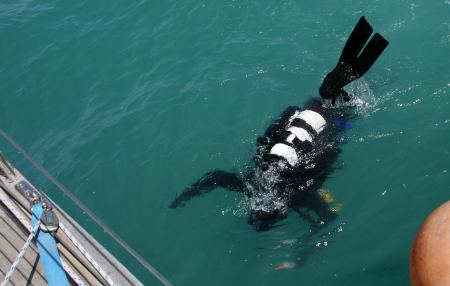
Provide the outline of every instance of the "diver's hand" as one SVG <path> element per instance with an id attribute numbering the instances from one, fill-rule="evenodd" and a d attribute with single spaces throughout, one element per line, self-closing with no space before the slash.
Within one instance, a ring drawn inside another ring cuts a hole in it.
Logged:
<path id="1" fill-rule="evenodd" d="M 345 91 L 346 90 L 342 89 L 336 95 L 330 98 L 322 99 L 323 107 L 328 108 L 332 108 L 339 107 L 348 102 L 352 100 L 353 96 Z"/>

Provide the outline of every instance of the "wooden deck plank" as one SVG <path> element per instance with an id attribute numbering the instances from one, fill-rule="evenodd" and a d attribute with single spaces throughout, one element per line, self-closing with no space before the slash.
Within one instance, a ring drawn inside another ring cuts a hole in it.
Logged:
<path id="1" fill-rule="evenodd" d="M 25 253 L 24 258 L 23 256 L 18 265 L 18 268 L 22 274 L 23 273 L 26 278 L 31 281 L 33 285 L 39 285 L 46 284 L 46 280 L 43 274 L 41 266 L 38 270 L 37 266 L 41 264 L 35 262 L 39 259 L 39 255 L 30 248 L 28 248 Z M 2 241 L 2 247 L 1 251 L 10 261 L 14 261 L 16 257 L 20 251 L 25 242 L 26 241 L 17 238 L 14 233 L 9 230 L 2 229 L 0 236 L 0 241 Z"/>
<path id="2" fill-rule="evenodd" d="M 4 209 L 0 207 L 0 224 L 2 225 L 0 229 L 0 234 L 4 236 L 6 240 L 13 244 L 18 253 L 25 242 L 28 234 L 24 233 L 24 230 L 18 227 L 17 228 L 17 224 L 18 223 L 14 224 L 14 218 L 10 218 L 10 214 L 6 213 Z M 38 253 L 36 247 L 34 243 L 30 244 L 30 245 L 23 258 L 30 265 L 34 265 L 37 257 L 38 257 Z M 37 263 L 37 271 L 42 278 L 45 279 L 43 274 L 43 270 L 41 264 Z"/>
<path id="3" fill-rule="evenodd" d="M 1 277 L 0 277 L 2 281 L 3 281 L 13 262 L 4 254 L 3 249 L 3 242 L 1 239 L 0 242 L 2 242 L 2 251 L 0 251 L 0 261 Z M 21 273 L 21 269 L 17 269 L 13 274 L 10 279 L 11 285 L 27 285 L 27 283 L 28 279 L 25 277 L 29 275 L 27 275 L 22 272 Z"/>
<path id="4" fill-rule="evenodd" d="M 6 257 L 13 262 L 25 243 L 28 235 L 25 233 L 24 228 L 19 227 L 18 222 L 15 217 L 12 216 L 4 205 L 0 203 L 0 231 L 1 251 L 5 257 Z M 35 246 L 32 242 L 18 265 L 19 272 L 20 271 L 30 283 L 30 285 L 47 285 L 46 280 L 44 276 L 42 267 L 38 261 L 39 256 Z M 2 271 L 6 272 L 10 269 L 2 269 Z"/>
<path id="5" fill-rule="evenodd" d="M 25 233 L 21 228 L 17 227 L 17 222 L 13 219 L 10 218 L 9 215 L 5 217 L 4 215 L 5 215 L 4 209 L 0 207 L 0 223 L 2 224 L 2 228 L 9 229 L 11 233 L 12 232 L 14 237 L 18 240 L 25 242 L 26 238 L 27 240 L 28 233 Z M 37 253 L 37 249 L 34 243 L 30 244 L 30 246 L 33 253 Z"/>
<path id="6" fill-rule="evenodd" d="M 80 269 L 84 269 L 86 266 L 79 260 L 69 251 L 65 248 L 63 246 L 60 250 L 61 256 L 62 257 L 75 269 L 79 270 Z M 94 275 L 89 271 L 77 271 L 80 278 L 84 281 L 89 281 L 89 285 L 96 286 L 106 285 L 105 284 L 99 281 L 95 275 Z"/>

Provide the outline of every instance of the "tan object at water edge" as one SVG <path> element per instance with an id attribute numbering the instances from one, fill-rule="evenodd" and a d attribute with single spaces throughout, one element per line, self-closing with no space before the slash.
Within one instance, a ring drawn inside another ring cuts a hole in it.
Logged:
<path id="1" fill-rule="evenodd" d="M 410 255 L 410 277 L 413 286 L 441 286 L 450 285 L 450 200 L 439 207 L 430 214 L 423 223 L 417 233 Z"/>

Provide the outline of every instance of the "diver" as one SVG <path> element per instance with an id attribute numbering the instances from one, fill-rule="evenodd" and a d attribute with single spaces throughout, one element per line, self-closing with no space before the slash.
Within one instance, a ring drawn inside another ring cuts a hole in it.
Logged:
<path id="1" fill-rule="evenodd" d="M 314 225 L 320 226 L 335 219 L 338 209 L 332 206 L 333 200 L 332 196 L 321 189 L 322 184 L 333 170 L 333 166 L 340 152 L 337 140 L 339 134 L 349 127 L 348 120 L 353 113 L 348 103 L 354 97 L 343 89 L 346 85 L 364 75 L 375 62 L 389 43 L 378 32 L 370 39 L 373 29 L 364 17 L 361 17 L 349 37 L 336 66 L 324 79 L 319 89 L 320 99 L 313 99 L 307 102 L 304 107 L 290 106 L 267 129 L 263 136 L 258 137 L 257 151 L 254 157 L 254 164 L 240 175 L 222 170 L 214 170 L 207 173 L 177 196 L 169 207 L 174 208 L 184 205 L 191 198 L 202 195 L 218 187 L 244 193 L 248 199 L 250 212 L 248 222 L 257 230 L 268 230 L 279 221 L 287 216 L 289 208 L 297 212 Z"/>

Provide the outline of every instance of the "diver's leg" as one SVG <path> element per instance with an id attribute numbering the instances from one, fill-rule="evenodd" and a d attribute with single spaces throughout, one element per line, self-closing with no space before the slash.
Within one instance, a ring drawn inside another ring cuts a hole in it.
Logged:
<path id="1" fill-rule="evenodd" d="M 316 232 L 328 223 L 332 221 L 337 218 L 337 214 L 340 209 L 340 204 L 335 203 L 334 198 L 329 192 L 322 189 L 317 190 L 310 190 L 302 199 L 300 204 L 293 208 L 300 216 L 311 224 L 312 229 L 311 231 L 315 233 Z M 316 215 L 315 217 L 311 212 L 315 213 Z"/>
<path id="2" fill-rule="evenodd" d="M 312 229 L 316 229 L 320 228 L 320 219 L 319 221 L 306 209 L 302 209 L 298 208 L 300 209 L 295 209 L 295 210 L 299 215 L 302 219 L 310 223 Z"/>
<path id="3" fill-rule="evenodd" d="M 381 54 L 388 44 L 388 41 L 382 37 L 379 33 L 376 33 L 372 39 L 369 42 L 360 55 L 357 60 L 356 67 L 357 73 L 361 76 L 366 73 L 373 64 Z"/>
<path id="4" fill-rule="evenodd" d="M 347 62 L 356 59 L 372 33 L 373 29 L 372 28 L 365 18 L 366 17 L 361 17 L 349 37 L 343 49 L 339 62 Z"/>
<path id="5" fill-rule="evenodd" d="M 200 196 L 209 192 L 218 187 L 226 188 L 233 191 L 242 192 L 244 189 L 244 183 L 236 174 L 219 170 L 215 170 L 205 174 L 196 182 L 187 188 L 179 195 L 175 199 L 170 205 L 170 208 L 175 208 L 184 205 L 186 201 L 187 201 L 196 196 Z"/>
<path id="6" fill-rule="evenodd" d="M 335 99 L 340 96 L 345 96 L 344 100 L 348 100 L 352 97 L 346 94 L 342 90 L 344 86 L 364 75 L 380 55 L 389 43 L 377 32 L 365 47 L 364 46 L 372 32 L 372 28 L 367 22 L 363 16 L 357 24 L 346 43 L 337 65 L 324 79 L 322 84 L 319 89 L 320 95 L 326 104 L 334 105 Z"/>
<path id="7" fill-rule="evenodd" d="M 340 204 L 336 204 L 334 201 L 334 198 L 329 192 L 322 189 L 317 190 L 319 191 L 311 192 L 309 195 L 308 205 L 307 207 L 311 210 L 315 212 L 318 216 L 320 225 L 324 225 L 329 223 L 337 218 L 337 214 L 340 208 Z"/>

